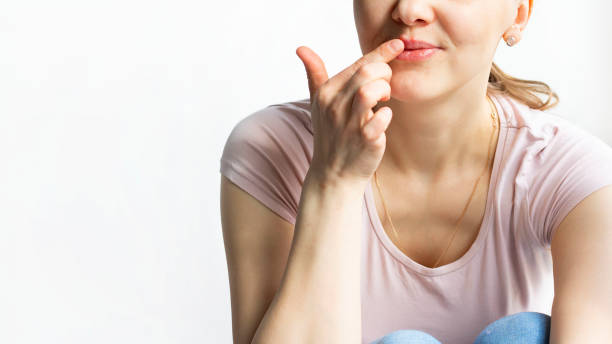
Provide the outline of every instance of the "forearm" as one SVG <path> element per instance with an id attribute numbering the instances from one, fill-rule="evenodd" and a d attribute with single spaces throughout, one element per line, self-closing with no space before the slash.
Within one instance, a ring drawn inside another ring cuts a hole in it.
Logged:
<path id="1" fill-rule="evenodd" d="M 252 343 L 361 343 L 361 311 L 360 288 L 361 221 L 363 186 L 336 185 L 322 188 L 322 182 L 307 177 L 303 187 L 295 229 L 294 237 L 285 272 L 280 287 L 256 332 Z"/>

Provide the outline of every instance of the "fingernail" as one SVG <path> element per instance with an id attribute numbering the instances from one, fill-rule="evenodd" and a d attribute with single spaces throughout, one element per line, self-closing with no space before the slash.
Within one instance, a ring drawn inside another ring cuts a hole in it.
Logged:
<path id="1" fill-rule="evenodd" d="M 393 40 L 390 45 L 392 46 L 390 47 L 395 51 L 399 51 L 397 50 L 403 49 L 404 45 L 402 41 L 397 39 Z"/>

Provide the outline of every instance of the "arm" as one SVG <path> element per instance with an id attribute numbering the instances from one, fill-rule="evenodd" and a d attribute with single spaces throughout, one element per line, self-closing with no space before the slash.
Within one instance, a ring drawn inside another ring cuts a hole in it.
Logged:
<path id="1" fill-rule="evenodd" d="M 279 286 L 286 264 L 293 236 L 294 228 L 293 224 L 280 216 L 222 174 L 221 179 L 220 205 L 222 229 L 227 263 L 231 301 L 232 329 L 233 344 L 250 344 L 256 330 L 272 300 Z"/>
<path id="2" fill-rule="evenodd" d="M 360 234 L 363 190 L 366 186 L 341 184 L 330 185 L 325 182 L 310 178 L 307 173 L 303 186 L 293 239 L 286 270 L 282 278 L 281 285 L 255 334 L 252 343 L 361 343 L 360 257 L 361 241 Z"/>
<path id="3" fill-rule="evenodd" d="M 565 218 L 553 234 L 551 244 L 555 294 L 551 317 L 550 344 L 581 343 L 612 343 L 612 186 L 606 186 L 592 193 L 577 205 Z"/>

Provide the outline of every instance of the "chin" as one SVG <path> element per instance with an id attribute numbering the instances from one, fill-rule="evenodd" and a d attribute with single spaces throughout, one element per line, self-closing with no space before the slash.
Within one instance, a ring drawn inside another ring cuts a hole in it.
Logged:
<path id="1" fill-rule="evenodd" d="M 397 101 L 408 102 L 421 102 L 425 101 L 436 96 L 433 94 L 431 88 L 424 84 L 410 83 L 406 84 L 405 83 L 397 85 L 391 84 L 391 97 Z"/>
<path id="2" fill-rule="evenodd" d="M 398 73 L 394 72 L 390 83 L 391 89 L 391 97 L 397 101 L 418 103 L 430 101 L 439 97 L 444 93 L 443 87 L 440 87 L 444 84 L 437 78 L 427 78 L 410 75 L 414 73 Z M 437 82 L 433 82 L 433 80 L 437 80 Z"/>

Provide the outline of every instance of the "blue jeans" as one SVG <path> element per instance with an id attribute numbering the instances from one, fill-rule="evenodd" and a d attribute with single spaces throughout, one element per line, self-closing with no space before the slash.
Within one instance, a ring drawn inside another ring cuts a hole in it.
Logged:
<path id="1" fill-rule="evenodd" d="M 508 344 L 512 343 L 531 344 L 548 344 L 550 331 L 550 316 L 546 314 L 535 312 L 521 312 L 503 317 L 486 326 L 482 332 L 478 335 L 473 344 Z M 441 344 L 441 342 L 431 335 L 423 331 L 406 329 L 392 332 L 376 340 L 369 344 Z"/>

